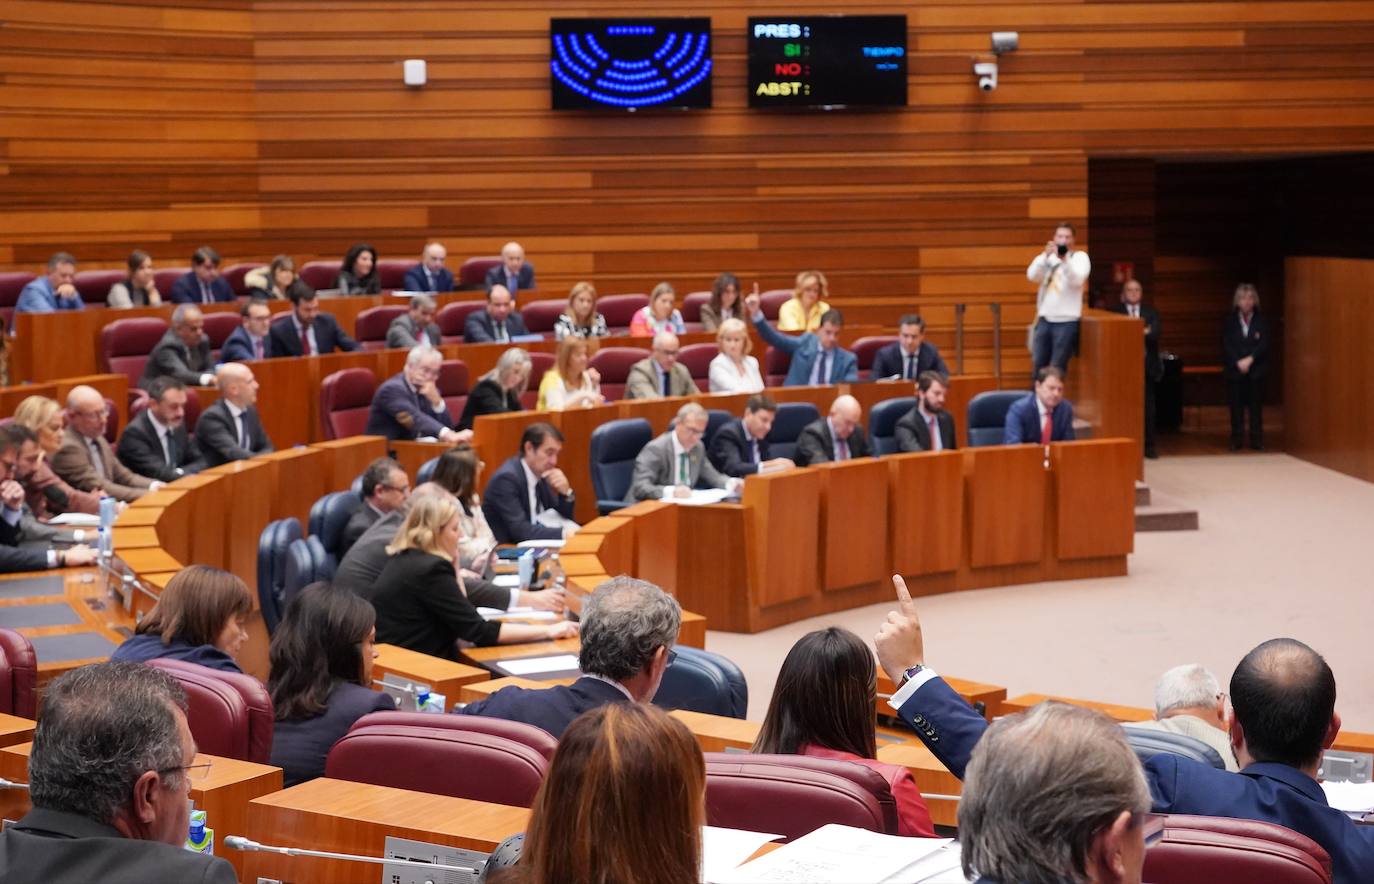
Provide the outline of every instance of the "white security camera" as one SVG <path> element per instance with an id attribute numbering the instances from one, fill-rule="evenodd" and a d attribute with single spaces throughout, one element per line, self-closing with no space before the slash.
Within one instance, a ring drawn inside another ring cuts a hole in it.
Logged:
<path id="1" fill-rule="evenodd" d="M 974 74 L 979 78 L 978 83 L 979 89 L 985 92 L 989 92 L 997 89 L 998 65 L 994 62 L 974 63 Z"/>
<path id="2" fill-rule="evenodd" d="M 991 49 L 993 53 L 999 56 L 1006 53 L 1016 51 L 1019 47 L 1019 36 L 1018 32 L 991 32 Z"/>

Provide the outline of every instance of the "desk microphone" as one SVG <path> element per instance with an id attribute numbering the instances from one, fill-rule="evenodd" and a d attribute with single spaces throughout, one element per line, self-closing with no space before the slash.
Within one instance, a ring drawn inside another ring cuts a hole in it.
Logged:
<path id="1" fill-rule="evenodd" d="M 410 860 L 347 854 L 265 845 L 242 836 L 230 835 L 225 837 L 223 843 L 228 847 L 247 852 L 265 852 L 291 856 L 301 856 L 328 859 L 410 867 L 437 870 L 462 872 L 475 875 L 479 873 L 481 869 Z"/>
<path id="2" fill-rule="evenodd" d="M 26 783 L 12 781 L 4 778 L 0 778 L 0 790 L 9 789 L 29 790 L 30 786 Z"/>

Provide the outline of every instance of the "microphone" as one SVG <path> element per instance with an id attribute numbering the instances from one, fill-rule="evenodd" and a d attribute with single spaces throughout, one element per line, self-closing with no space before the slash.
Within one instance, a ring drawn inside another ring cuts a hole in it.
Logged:
<path id="1" fill-rule="evenodd" d="M 478 874 L 481 869 L 411 860 L 355 855 L 305 849 L 265 845 L 242 836 L 230 835 L 225 837 L 223 843 L 230 848 L 247 852 L 266 852 L 289 856 L 298 856 L 399 866 L 437 870 L 462 872 L 470 874 Z"/>
<path id="2" fill-rule="evenodd" d="M 18 782 L 2 778 L 0 778 L 0 790 L 7 789 L 12 789 L 29 790 L 30 786 L 26 783 Z"/>

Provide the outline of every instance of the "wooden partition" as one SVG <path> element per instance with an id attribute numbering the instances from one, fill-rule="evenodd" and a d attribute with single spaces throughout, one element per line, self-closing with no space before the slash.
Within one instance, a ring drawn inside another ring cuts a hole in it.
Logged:
<path id="1" fill-rule="evenodd" d="M 1136 441 L 1135 462 L 1138 466 L 1137 477 L 1143 477 L 1144 365 L 1144 326 L 1141 320 L 1099 310 L 1087 310 L 1080 326 L 1079 356 L 1070 363 L 1069 389 L 1075 410 L 1075 416 L 1091 422 L 1096 438 L 1128 438 Z"/>
<path id="2" fill-rule="evenodd" d="M 964 490 L 964 456 L 959 450 L 895 455 L 882 459 L 888 470 L 888 514 L 892 571 L 904 575 L 913 594 L 923 595 L 947 591 L 955 587 L 955 575 L 962 557 Z"/>

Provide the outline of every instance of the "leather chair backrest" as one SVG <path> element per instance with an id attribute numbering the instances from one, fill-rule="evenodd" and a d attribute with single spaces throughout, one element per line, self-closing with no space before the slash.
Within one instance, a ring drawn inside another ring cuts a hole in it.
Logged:
<path id="1" fill-rule="evenodd" d="M 362 434 L 366 429 L 368 414 L 377 386 L 376 377 L 369 368 L 348 368 L 330 374 L 323 379 L 320 389 L 320 414 L 324 437 L 328 440 L 339 439 Z"/>
<path id="2" fill-rule="evenodd" d="M 318 538 L 311 536 L 294 540 L 288 545 L 285 559 L 281 605 L 283 613 L 291 601 L 300 590 L 314 582 L 327 579 L 332 576 L 333 570 L 330 566 L 328 556 Z"/>
<path id="3" fill-rule="evenodd" d="M 697 323 L 701 321 L 701 308 L 710 302 L 712 293 L 708 291 L 696 291 L 685 294 L 680 305 L 680 311 L 685 323 Z"/>
<path id="4" fill-rule="evenodd" d="M 679 646 L 675 649 L 676 658 L 665 671 L 658 691 L 653 698 L 653 704 L 666 709 L 680 709 L 742 719 L 747 715 L 748 694 L 747 683 L 743 673 L 735 663 L 724 656 L 693 647 Z"/>
<path id="5" fill-rule="evenodd" d="M 380 288 L 384 291 L 404 289 L 404 278 L 409 269 L 419 263 L 418 257 L 413 259 L 378 259 L 376 263 L 379 275 Z"/>
<path id="6" fill-rule="evenodd" d="M 466 301 L 452 302 L 442 305 L 436 313 L 435 320 L 440 329 L 442 343 L 463 343 L 464 328 L 468 315 L 485 308 L 485 300 Z"/>
<path id="7" fill-rule="evenodd" d="M 204 314 L 204 332 L 207 336 L 213 353 L 217 355 L 230 335 L 242 325 L 242 318 L 238 312 L 209 312 Z"/>
<path id="8" fill-rule="evenodd" d="M 470 376 L 467 364 L 461 360 L 445 360 L 441 363 L 439 376 L 436 385 L 451 415 L 461 415 L 465 407 L 469 390 Z"/>
<path id="9" fill-rule="evenodd" d="M 1156 884 L 1228 884 L 1232 882 L 1262 882 L 1266 884 L 1329 884 L 1332 880 L 1331 863 L 1327 851 L 1306 836 L 1275 824 L 1251 820 L 1171 814 L 1167 816 L 1162 838 L 1146 850 L 1142 879 Z"/>
<path id="10" fill-rule="evenodd" d="M 190 266 L 175 268 L 165 268 L 154 271 L 154 283 L 158 291 L 163 296 L 164 302 L 169 302 L 171 293 L 176 281 L 193 271 Z"/>
<path id="11" fill-rule="evenodd" d="M 762 372 L 766 386 L 781 386 L 785 380 L 790 367 L 792 354 L 777 348 L 770 346 L 765 349 L 762 367 Z"/>
<path id="12" fill-rule="evenodd" d="M 364 348 L 370 350 L 385 349 L 387 332 L 391 323 L 395 318 L 408 312 L 408 307 L 397 305 L 382 305 L 365 309 L 359 313 L 355 320 L 355 337 Z"/>
<path id="13" fill-rule="evenodd" d="M 592 479 L 599 510 L 603 515 L 623 506 L 633 475 L 634 462 L 640 450 L 653 439 L 652 427 L 645 418 L 633 418 L 609 421 L 594 429 L 589 443 Z"/>
<path id="14" fill-rule="evenodd" d="M 873 455 L 880 456 L 896 452 L 895 428 L 896 422 L 916 405 L 916 397 L 908 396 L 880 401 L 871 408 L 869 420 L 869 429 Z"/>
<path id="15" fill-rule="evenodd" d="M 703 439 L 703 443 L 708 449 L 717 431 L 736 416 L 723 409 L 708 409 L 708 423 Z"/>
<path id="16" fill-rule="evenodd" d="M 280 621 L 283 607 L 282 596 L 284 589 L 287 550 L 291 542 L 304 536 L 298 519 L 293 517 L 271 522 L 266 526 L 260 536 L 257 560 L 257 588 L 260 607 L 266 629 L 270 635 Z"/>
<path id="17" fill-rule="evenodd" d="M 897 834 L 898 821 L 895 802 L 888 782 L 879 772 L 853 762 L 797 756 L 735 753 L 706 753 L 708 825 L 755 830 L 763 828 L 792 840 L 833 822 L 887 834 Z"/>
<path id="18" fill-rule="evenodd" d="M 628 330 L 635 313 L 644 307 L 648 306 L 649 300 L 645 293 L 609 295 L 599 298 L 596 303 L 596 308 L 605 318 L 608 328 L 621 331 Z"/>
<path id="19" fill-rule="evenodd" d="M 417 486 L 425 483 L 431 480 L 441 457 L 437 456 L 424 462 L 417 471 L 414 484 Z"/>
<path id="20" fill-rule="evenodd" d="M 73 282 L 84 303 L 90 306 L 100 306 L 105 304 L 109 290 L 115 283 L 122 282 L 127 276 L 127 270 L 84 270 L 76 273 Z"/>
<path id="21" fill-rule="evenodd" d="M 1131 747 L 1142 763 L 1157 754 L 1166 753 L 1181 756 L 1220 769 L 1225 769 L 1225 763 L 1216 749 L 1201 740 L 1182 734 L 1144 728 L 1137 728 L 1125 723 L 1123 730 Z"/>
<path id="22" fill-rule="evenodd" d="M 266 688 L 254 677 L 241 673 L 226 672 L 175 659 L 159 658 L 148 661 L 150 665 L 165 670 L 181 683 L 187 694 L 189 727 L 201 752 L 262 764 L 268 763 L 271 753 L 274 722 L 273 705 Z"/>
<path id="23" fill-rule="evenodd" d="M 760 296 L 760 308 L 766 319 L 774 322 L 778 320 L 781 306 L 794 297 L 794 291 L 790 289 L 773 289 L 762 292 Z"/>
<path id="24" fill-rule="evenodd" d="M 537 402 L 537 389 L 545 373 L 556 368 L 556 355 L 551 353 L 527 351 L 531 364 L 531 370 L 527 393 L 533 393 Z M 525 408 L 533 408 L 533 404 L 528 404 Z"/>
<path id="25" fill-rule="evenodd" d="M 37 718 L 37 660 L 33 646 L 27 637 L 12 629 L 0 628 L 0 712 L 32 720 Z"/>
<path id="26" fill-rule="evenodd" d="M 11 271 L 0 272 L 0 307 L 13 309 L 16 305 L 20 294 L 25 286 L 36 278 L 35 274 L 29 272 Z"/>
<path id="27" fill-rule="evenodd" d="M 709 367 L 711 362 L 719 352 L 718 344 L 704 342 L 682 346 L 679 352 L 678 361 L 688 368 L 699 389 L 703 392 L 709 392 Z"/>
<path id="28" fill-rule="evenodd" d="M 1026 395 L 1026 391 L 1006 390 L 981 392 L 970 400 L 967 410 L 967 438 L 969 447 L 977 447 L 1001 444 L 1004 437 L 1006 413 L 1014 402 Z"/>
<path id="29" fill-rule="evenodd" d="M 856 357 L 858 370 L 862 373 L 866 373 L 871 370 L 877 352 L 884 347 L 899 340 L 897 336 L 867 336 L 857 339 L 849 349 L 854 353 Z"/>
<path id="30" fill-rule="evenodd" d="M 589 367 L 597 370 L 601 377 L 601 391 L 609 402 L 623 398 L 629 371 L 636 364 L 651 355 L 647 349 L 628 347 L 603 346 L 592 355 L 588 363 Z"/>
<path id="31" fill-rule="evenodd" d="M 116 444 L 120 429 L 119 416 L 119 412 L 112 399 L 105 397 L 104 401 L 108 415 L 105 426 L 104 437 L 112 446 Z"/>
<path id="32" fill-rule="evenodd" d="M 563 299 L 552 299 L 531 302 L 520 307 L 520 313 L 529 333 L 552 333 L 558 317 L 567 309 L 567 302 Z"/>
<path id="33" fill-rule="evenodd" d="M 329 493 L 319 499 L 312 505 L 309 516 L 309 534 L 318 538 L 332 565 L 336 567 L 339 560 L 344 530 L 352 516 L 364 505 L 359 496 L 349 491 Z"/>
<path id="34" fill-rule="evenodd" d="M 459 731 L 477 732 L 505 738 L 532 748 L 547 760 L 551 760 L 558 745 L 557 739 L 541 728 L 521 722 L 483 716 L 455 715 L 438 715 L 426 713 L 397 711 L 369 713 L 356 721 L 351 729 L 381 724 L 426 727 L 437 727 Z"/>
<path id="35" fill-rule="evenodd" d="M 791 458 L 795 453 L 796 443 L 802 429 L 808 424 L 819 418 L 819 411 L 814 404 L 806 402 L 788 402 L 779 404 L 773 425 L 766 439 L 769 443 L 771 456 Z"/>
<path id="36" fill-rule="evenodd" d="M 380 723 L 353 728 L 336 743 L 327 756 L 325 774 L 332 778 L 522 807 L 530 807 L 548 769 L 548 759 L 534 748 L 503 736 L 473 730 Z M 434 719 L 458 717 L 434 715 Z"/>
<path id="37" fill-rule="evenodd" d="M 479 256 L 467 258 L 460 267 L 457 277 L 456 284 L 459 289 L 480 289 L 485 288 L 485 277 L 490 268 L 502 265 L 504 261 L 500 255 L 494 256 Z"/>
<path id="38" fill-rule="evenodd" d="M 168 323 L 159 317 L 132 317 L 109 322 L 101 331 L 101 367 L 104 372 L 125 374 L 129 378 L 131 387 L 137 387 L 148 358 L 155 346 L 169 328 Z"/>
<path id="39" fill-rule="evenodd" d="M 267 267 L 268 265 L 256 262 L 248 262 L 231 265 L 221 270 L 221 275 L 229 284 L 235 296 L 242 296 L 246 294 L 245 278 L 252 271 Z"/>
<path id="40" fill-rule="evenodd" d="M 332 289 L 337 288 L 338 276 L 342 262 L 342 259 L 323 261 L 319 260 L 307 262 L 299 269 L 299 276 L 302 281 L 313 290 Z"/>

